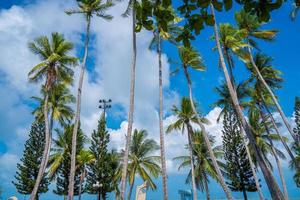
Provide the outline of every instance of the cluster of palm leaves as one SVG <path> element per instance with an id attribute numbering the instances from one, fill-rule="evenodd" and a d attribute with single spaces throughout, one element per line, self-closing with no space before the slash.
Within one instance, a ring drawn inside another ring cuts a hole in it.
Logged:
<path id="1" fill-rule="evenodd" d="M 173 113 L 178 119 L 167 128 L 166 132 L 177 130 L 187 133 L 189 157 L 184 155 L 174 159 L 182 161 L 180 168 L 189 166 L 190 170 L 187 180 L 192 186 L 194 199 L 198 199 L 196 188 L 206 192 L 207 198 L 210 199 L 208 184 L 210 178 L 216 179 L 223 189 L 228 199 L 233 199 L 221 168 L 222 164 L 220 160 L 222 156 L 221 148 L 214 145 L 214 139 L 207 131 L 205 127 L 208 122 L 199 112 L 194 97 L 192 82 L 191 70 L 204 71 L 206 67 L 200 54 L 191 44 L 190 40 L 195 40 L 197 35 L 205 24 L 214 28 L 213 36 L 219 56 L 219 67 L 223 71 L 225 79 L 224 84 L 216 89 L 221 98 L 214 104 L 223 108 L 219 120 L 225 113 L 233 111 L 236 115 L 240 125 L 252 171 L 256 178 L 257 168 L 260 168 L 273 199 L 287 199 L 288 195 L 280 161 L 286 155 L 273 144 L 280 141 L 298 170 L 299 162 L 295 160 L 294 153 L 287 144 L 287 140 L 279 130 L 279 125 L 271 113 L 277 110 L 284 125 L 291 135 L 294 145 L 299 146 L 299 138 L 293 131 L 273 91 L 280 88 L 282 80 L 280 72 L 273 67 L 271 63 L 272 59 L 262 53 L 258 45 L 258 40 L 271 41 L 276 37 L 277 30 L 263 30 L 261 20 L 269 17 L 269 13 L 257 12 L 267 8 L 270 12 L 270 5 L 257 5 L 252 3 L 253 9 L 249 6 L 248 1 L 238 3 L 245 4 L 245 10 L 235 13 L 236 25 L 227 24 L 217 24 L 215 10 L 221 11 L 223 4 L 218 2 L 203 1 L 195 5 L 195 1 L 185 1 L 178 11 L 183 15 L 179 17 L 169 0 L 144 0 L 140 1 L 130 0 L 123 16 L 132 16 L 132 51 L 133 56 L 131 69 L 129 109 L 128 116 L 128 125 L 125 148 L 121 154 L 122 160 L 117 178 L 120 182 L 120 199 L 125 200 L 126 184 L 130 185 L 128 199 L 130 199 L 137 173 L 152 189 L 156 189 L 153 179 L 162 174 L 163 199 L 168 200 L 167 176 L 163 119 L 164 115 L 163 110 L 162 47 L 163 41 L 173 44 L 178 50 L 180 61 L 179 67 L 176 71 L 182 69 L 187 82 L 188 98 L 182 98 L 181 108 L 173 107 Z M 46 133 L 46 142 L 38 177 L 29 200 L 34 200 L 42 177 L 46 170 L 50 160 L 51 166 L 49 170 L 50 176 L 54 175 L 64 156 L 70 156 L 70 169 L 68 193 L 68 200 L 74 200 L 74 180 L 76 169 L 80 164 L 84 169 L 80 177 L 83 182 L 86 172 L 86 165 L 95 159 L 88 151 L 83 149 L 79 151 L 76 147 L 80 137 L 80 123 L 81 99 L 85 70 L 88 57 L 90 38 L 90 28 L 93 16 L 109 21 L 113 17 L 106 12 L 115 4 L 111 1 L 93 0 L 77 0 L 78 8 L 65 11 L 68 15 L 77 14 L 83 15 L 86 20 L 86 26 L 84 52 L 83 59 L 78 59 L 70 54 L 74 46 L 58 33 L 53 33 L 50 38 L 43 36 L 36 39 L 28 45 L 31 51 L 40 57 L 42 62 L 32 68 L 29 74 L 30 81 L 41 82 L 41 97 L 33 97 L 40 104 L 33 112 L 37 119 L 45 123 Z M 157 52 L 159 81 L 158 85 L 160 146 L 153 139 L 146 139 L 147 135 L 146 131 L 133 130 L 133 125 L 137 47 L 136 34 L 144 29 L 152 32 L 154 36 L 149 47 Z M 68 127 L 68 135 L 64 135 L 58 132 L 58 139 L 54 140 L 54 153 L 49 160 L 52 138 L 52 131 L 55 126 Z M 247 67 L 250 76 L 241 83 L 237 83 L 237 78 L 234 72 L 236 64 Z M 76 99 L 70 92 L 69 88 L 73 82 L 74 69 L 79 63 L 80 69 Z M 283 187 L 282 192 L 272 172 L 273 167 L 269 157 L 274 156 L 280 175 Z M 231 1 L 224 1 L 224 6 L 227 11 L 232 5 Z M 262 200 L 263 195 L 256 179 L 256 186 Z M 201 9 L 201 15 L 195 15 L 193 11 L 197 9 Z M 160 149 L 160 156 L 153 156 L 154 151 Z M 72 111 L 72 104 L 76 101 L 76 111 Z M 297 13 L 297 6 L 293 13 Z M 254 12 L 254 6 L 258 11 Z"/>

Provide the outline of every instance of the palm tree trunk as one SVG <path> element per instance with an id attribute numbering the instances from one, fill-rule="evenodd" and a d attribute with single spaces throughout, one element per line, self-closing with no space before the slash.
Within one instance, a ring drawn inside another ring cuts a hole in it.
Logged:
<path id="1" fill-rule="evenodd" d="M 84 55 L 81 67 L 79 82 L 77 95 L 76 104 L 77 102 L 76 109 L 75 119 L 74 126 L 72 136 L 72 140 L 71 159 L 71 163 L 69 180 L 68 193 L 68 198 L 69 200 L 73 200 L 74 196 L 74 183 L 76 159 L 76 154 L 77 138 L 77 134 L 79 126 L 80 119 L 81 103 L 81 99 L 82 91 L 83 81 L 88 53 L 89 38 L 90 32 L 90 27 L 91 19 L 89 15 L 88 14 L 87 19 L 86 35 L 85 42 L 85 46 Z"/>
<path id="2" fill-rule="evenodd" d="M 135 31 L 136 17 L 135 8 L 133 8 L 132 11 L 132 37 L 133 51 L 132 66 L 131 71 L 130 92 L 130 101 L 128 117 L 128 126 L 126 138 L 125 153 L 124 151 L 123 164 L 121 182 L 121 200 L 125 200 L 126 181 L 128 164 L 129 148 L 131 141 L 132 129 L 133 123 L 134 105 L 135 85 L 135 79 L 136 59 L 137 52 L 136 43 L 136 35 Z"/>
<path id="3" fill-rule="evenodd" d="M 47 163 L 49 156 L 48 150 L 49 150 L 51 142 L 51 138 L 49 129 L 48 112 L 48 103 L 49 95 L 47 91 L 45 98 L 43 112 L 44 112 L 45 126 L 45 144 L 43 152 L 43 156 L 41 161 L 38 174 L 34 187 L 32 191 L 29 199 L 31 200 L 35 200 L 37 196 L 39 186 L 41 182 L 44 175 L 47 164 Z"/>
<path id="4" fill-rule="evenodd" d="M 258 192 L 260 200 L 264 200 L 265 199 L 263 195 L 263 193 L 261 189 L 258 177 L 256 171 L 255 166 L 252 159 L 249 149 L 247 142 L 245 141 L 246 139 L 244 136 L 246 136 L 244 129 L 240 129 L 242 130 L 244 134 L 243 139 L 244 144 L 246 149 L 247 157 L 248 157 L 251 169 L 251 171 L 252 171 L 256 186 L 256 188 Z"/>
<path id="5" fill-rule="evenodd" d="M 207 180 L 204 180 L 204 186 L 206 195 L 206 199 L 209 200 L 210 200 L 210 194 Z"/>
<path id="6" fill-rule="evenodd" d="M 165 146 L 163 124 L 163 96 L 162 69 L 161 50 L 161 43 L 160 32 L 158 30 L 158 41 L 157 50 L 158 54 L 159 72 L 159 121 L 160 141 L 160 152 L 161 156 L 162 174 L 163 190 L 164 200 L 168 200 L 167 180 L 166 164 L 165 153 Z"/>
<path id="7" fill-rule="evenodd" d="M 82 174 L 81 173 L 80 182 L 79 189 L 78 200 L 82 200 L 81 199 L 82 186 L 85 176 L 85 172 L 86 174 L 85 168 Z"/>
<path id="8" fill-rule="evenodd" d="M 265 101 L 263 97 L 262 98 L 262 103 L 263 103 L 266 110 L 268 114 L 268 117 L 270 117 L 272 124 L 278 136 L 279 136 L 280 140 L 288 153 L 292 160 L 295 161 L 295 159 L 295 158 L 291 150 L 281 135 L 275 120 Z M 296 165 L 297 169 L 300 169 L 300 168 L 296 161 Z"/>
<path id="9" fill-rule="evenodd" d="M 198 124 L 199 125 L 201 130 L 206 144 L 209 152 L 210 157 L 212 160 L 213 167 L 214 167 L 217 173 L 217 176 L 220 183 L 227 197 L 227 199 L 232 200 L 231 192 L 230 192 L 228 187 L 226 184 L 223 176 L 218 165 L 213 151 L 207 134 L 204 126 L 200 120 L 200 118 L 194 104 L 192 91 L 191 80 L 186 66 L 184 66 L 184 72 L 188 83 L 189 95 L 191 106 L 193 111 L 197 118 Z"/>
<path id="10" fill-rule="evenodd" d="M 243 192 L 244 200 L 248 200 L 246 191 L 243 187 Z"/>
<path id="11" fill-rule="evenodd" d="M 271 146 L 271 150 L 276 162 L 276 163 L 280 177 L 282 183 L 284 196 L 286 200 L 288 200 L 288 194 L 286 184 L 286 182 L 283 174 L 281 162 L 279 159 L 274 147 L 273 141 L 269 138 L 268 139 L 268 140 Z M 260 113 L 262 118 L 265 118 L 265 114 L 263 112 L 263 108 L 261 104 L 259 102 Z M 265 123 L 264 126 L 266 130 L 268 136 L 270 135 L 270 131 L 267 125 Z"/>
<path id="12" fill-rule="evenodd" d="M 278 101 L 273 92 L 269 86 L 266 82 L 259 70 L 253 58 L 252 53 L 250 47 L 248 47 L 248 51 L 250 56 L 250 61 L 255 70 L 256 71 L 258 80 L 261 81 L 261 82 L 267 90 L 271 97 L 273 102 L 283 121 L 290 134 L 293 138 L 296 143 L 296 144 L 300 145 L 300 143 L 296 135 L 294 135 L 293 131 L 289 123 L 287 118 L 284 113 Z"/>
<path id="13" fill-rule="evenodd" d="M 193 199 L 196 200 L 198 199 L 197 195 L 197 191 L 195 179 L 195 173 L 193 153 L 193 147 L 191 134 L 192 132 L 192 128 L 189 124 L 188 127 L 188 132 L 187 130 L 188 138 L 188 145 L 190 157 L 191 172 L 192 180 Z"/>
<path id="14" fill-rule="evenodd" d="M 127 200 L 130 200 L 131 198 L 131 196 L 134 184 L 134 180 L 132 184 L 130 184 L 130 187 Z"/>
<path id="15" fill-rule="evenodd" d="M 210 5 L 211 9 L 211 12 L 215 20 L 214 25 L 215 40 L 217 45 L 219 55 L 222 69 L 225 76 L 227 86 L 231 96 L 233 103 L 233 105 L 236 110 L 239 120 L 245 131 L 250 143 L 253 148 L 256 157 L 261 169 L 264 176 L 270 192 L 273 200 L 281 200 L 285 199 L 274 177 L 263 159 L 261 150 L 259 148 L 256 143 L 250 128 L 247 122 L 244 117 L 243 113 L 239 105 L 239 102 L 236 94 L 231 83 L 227 68 L 224 59 L 222 51 L 220 44 L 219 39 L 218 29 L 215 16 L 213 4 Z"/>

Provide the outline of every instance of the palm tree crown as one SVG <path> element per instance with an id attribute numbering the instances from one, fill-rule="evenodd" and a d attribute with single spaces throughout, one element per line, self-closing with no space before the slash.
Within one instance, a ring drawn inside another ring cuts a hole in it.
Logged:
<path id="1" fill-rule="evenodd" d="M 68 83 L 71 83 L 73 78 L 73 69 L 69 66 L 75 66 L 77 63 L 77 58 L 72 56 L 68 55 L 73 48 L 73 44 L 65 40 L 63 35 L 58 33 L 52 33 L 51 38 L 51 42 L 47 36 L 42 36 L 35 39 L 34 42 L 30 42 L 28 46 L 32 52 L 39 56 L 42 62 L 32 68 L 32 70 L 28 73 L 30 81 L 37 82 L 46 78 L 45 86 L 45 90 L 48 91 L 52 88 L 54 84 L 58 83 L 60 81 Z"/>

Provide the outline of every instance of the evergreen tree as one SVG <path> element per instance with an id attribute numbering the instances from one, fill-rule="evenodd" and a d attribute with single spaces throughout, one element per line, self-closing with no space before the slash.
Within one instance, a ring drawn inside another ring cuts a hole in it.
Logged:
<path id="1" fill-rule="evenodd" d="M 295 162 L 291 161 L 291 164 L 292 168 L 296 170 L 294 177 L 294 180 L 298 188 L 299 186 L 300 188 L 300 170 L 296 167 L 298 164 L 298 167 L 300 163 L 294 163 L 296 162 L 300 162 L 300 148 L 297 144 L 297 142 L 294 142 L 292 148 L 295 153 Z M 298 140 L 300 140 L 300 98 L 298 97 L 296 97 L 295 102 L 295 108 L 294 112 L 295 122 L 295 126 L 293 130 L 294 133 Z"/>
<path id="2" fill-rule="evenodd" d="M 21 162 L 17 164 L 18 171 L 16 173 L 15 177 L 16 181 L 13 181 L 13 183 L 20 194 L 29 195 L 33 189 L 35 182 L 37 178 L 43 154 L 45 143 L 45 125 L 37 122 L 33 122 L 29 135 L 29 139 L 25 142 L 25 147 L 22 158 L 21 157 Z M 39 186 L 36 198 L 38 200 L 39 198 L 39 194 L 47 192 L 48 190 L 49 181 L 45 173 Z"/>
<path id="3" fill-rule="evenodd" d="M 224 158 L 226 162 L 226 168 L 225 166 L 226 175 L 229 181 L 227 183 L 229 187 L 232 191 L 239 191 L 243 192 L 244 199 L 247 199 L 247 191 L 253 192 L 257 190 L 255 182 L 249 161 L 247 157 L 246 149 L 242 141 L 243 139 L 240 133 L 240 127 L 235 114 L 231 108 L 230 111 L 225 112 L 223 123 L 223 142 Z"/>
<path id="4" fill-rule="evenodd" d="M 96 161 L 88 165 L 87 185 L 87 189 L 88 193 L 93 194 L 98 194 L 98 199 L 103 198 L 101 199 L 106 199 L 107 193 L 112 191 L 115 189 L 114 182 L 114 177 L 118 164 L 114 158 L 113 160 L 113 152 L 109 152 L 108 148 L 108 144 L 110 140 L 108 132 L 106 129 L 106 122 L 104 112 L 100 117 L 97 130 L 94 130 L 92 134 L 92 138 L 90 150 L 94 155 Z M 95 188 L 95 184 L 99 184 L 99 186 Z"/>
<path id="5" fill-rule="evenodd" d="M 57 170 L 55 174 L 56 176 L 56 188 L 53 192 L 56 194 L 61 195 L 66 197 L 68 194 L 69 179 L 71 160 L 71 155 L 72 135 L 73 125 L 66 125 L 64 128 L 63 132 L 59 130 L 56 130 L 58 134 L 58 139 L 53 142 L 55 142 L 55 146 L 52 150 L 52 151 L 57 152 L 63 152 L 62 160 L 61 161 Z M 79 193 L 80 180 L 80 176 L 83 170 L 83 168 L 82 167 L 78 167 L 75 174 L 74 181 L 74 195 L 78 195 Z M 84 146 L 85 138 L 84 134 L 80 128 L 78 131 L 77 144 L 76 149 L 78 155 L 81 150 L 82 150 Z"/>

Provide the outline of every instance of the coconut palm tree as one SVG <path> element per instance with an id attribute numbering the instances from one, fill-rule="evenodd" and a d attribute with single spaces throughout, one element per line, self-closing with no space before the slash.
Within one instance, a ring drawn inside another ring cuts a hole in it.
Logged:
<path id="1" fill-rule="evenodd" d="M 204 71 L 205 69 L 202 59 L 199 53 L 192 47 L 188 47 L 180 46 L 179 48 L 178 46 L 180 61 L 181 59 L 181 68 L 183 69 L 187 82 L 191 107 L 193 111 L 196 116 L 198 122 L 197 124 L 199 125 L 202 132 L 204 136 L 205 142 L 207 146 L 209 152 L 218 176 L 219 181 L 228 199 L 232 199 L 231 194 L 225 182 L 224 178 L 221 173 L 220 169 L 215 158 L 211 147 L 210 142 L 205 129 L 204 125 L 203 125 L 196 109 L 195 106 L 193 99 L 192 84 L 190 75 L 188 69 L 191 68 L 198 71 Z"/>
<path id="2" fill-rule="evenodd" d="M 48 107 L 48 113 L 51 113 L 50 122 L 50 130 L 52 130 L 53 126 L 53 121 L 58 121 L 60 125 L 64 126 L 65 125 L 69 124 L 72 119 L 73 119 L 74 113 L 73 109 L 69 105 L 75 103 L 75 98 L 70 92 L 70 91 L 65 84 L 58 84 L 60 85 L 55 85 L 49 94 Z M 44 99 L 39 97 L 33 97 L 31 98 L 38 102 L 39 106 L 33 110 L 32 114 L 40 121 L 43 121 L 43 113 Z M 45 95 L 45 91 L 43 88 L 42 93 L 44 97 Z"/>
<path id="3" fill-rule="evenodd" d="M 71 167 L 69 180 L 69 194 L 68 196 L 69 200 L 73 200 L 74 192 L 74 183 L 76 155 L 76 149 L 77 133 L 79 125 L 80 120 L 81 100 L 82 89 L 85 70 L 88 54 L 90 34 L 90 30 L 91 18 L 95 16 L 99 17 L 105 20 L 111 20 L 113 16 L 106 14 L 107 10 L 113 6 L 112 1 L 108 0 L 104 4 L 102 0 L 77 0 L 78 8 L 76 9 L 71 9 L 66 11 L 67 15 L 78 14 L 83 14 L 86 20 L 86 31 L 85 35 L 84 54 L 81 65 L 80 75 L 79 79 L 77 95 L 76 104 L 77 102 L 76 109 L 75 118 L 72 142 L 72 146 Z"/>
<path id="4" fill-rule="evenodd" d="M 251 91 L 251 100 L 249 104 L 250 106 L 250 111 L 254 111 L 257 112 L 255 119 L 259 125 L 259 115 L 262 120 L 261 124 L 262 124 L 261 128 L 262 132 L 264 130 L 267 135 L 266 135 L 270 145 L 270 149 L 275 159 L 283 187 L 283 192 L 287 200 L 288 198 L 288 194 L 286 184 L 283 173 L 280 160 L 278 157 L 276 149 L 271 138 L 278 139 L 284 144 L 288 147 L 289 153 L 290 149 L 286 144 L 287 138 L 283 138 L 279 132 L 277 125 L 274 121 L 270 120 L 271 118 L 266 108 L 272 106 L 273 102 L 271 101 L 263 101 L 266 99 L 271 99 L 269 94 L 261 83 L 261 82 L 254 78 L 253 77 L 254 83 L 253 89 Z M 282 82 L 282 78 L 279 76 L 279 72 L 275 70 L 267 65 L 262 64 L 263 63 L 267 64 L 269 59 L 261 54 L 257 54 L 256 57 L 258 66 L 261 66 L 260 70 L 264 76 L 269 85 L 273 88 L 279 88 L 281 87 L 280 83 Z M 276 132 L 275 136 L 272 136 L 271 132 L 274 128 Z M 262 144 L 259 141 L 258 144 Z M 261 62 L 265 60 L 266 62 Z M 254 127 L 254 125 L 251 126 Z"/>
<path id="5" fill-rule="evenodd" d="M 180 29 L 176 24 L 181 20 L 175 16 L 175 12 L 170 5 L 167 9 L 174 17 L 174 19 L 169 21 L 165 22 L 166 18 L 161 16 L 162 10 L 165 11 L 165 8 L 161 6 L 161 1 L 156 1 L 154 8 L 155 18 L 156 24 L 153 30 L 153 37 L 150 43 L 149 48 L 152 50 L 156 50 L 158 57 L 158 70 L 159 84 L 158 82 L 159 88 L 159 120 L 160 142 L 160 149 L 162 169 L 163 191 L 164 196 L 164 200 L 168 200 L 167 181 L 166 163 L 165 154 L 165 148 L 163 124 L 163 81 L 162 76 L 163 78 L 162 67 L 162 47 L 163 41 L 168 41 L 174 44 L 177 44 L 175 40 L 176 37 L 180 31 Z M 160 25 L 167 23 L 167 31 Z"/>
<path id="6" fill-rule="evenodd" d="M 54 140 L 54 145 L 50 152 L 52 152 L 49 159 L 49 178 L 54 179 L 57 174 L 58 174 L 61 167 L 65 167 L 66 163 L 65 165 L 66 160 L 70 161 L 71 155 L 72 145 L 72 141 L 73 125 L 67 124 L 69 125 L 64 126 L 64 130 L 57 129 L 55 130 L 57 134 L 57 138 L 55 139 Z M 83 150 L 83 145 L 86 141 L 86 137 L 85 136 L 81 130 L 78 131 L 77 143 L 77 147 L 76 149 L 78 154 L 77 158 L 81 158 L 76 160 L 76 173 L 80 173 L 82 177 L 83 171 L 84 164 L 83 166 L 82 164 L 82 160 L 80 160 L 83 155 L 79 156 L 81 151 Z M 80 179 L 80 184 L 82 183 L 81 180 L 81 176 Z M 81 185 L 79 185 L 79 190 L 81 187 Z M 63 177 L 66 178 L 68 177 Z"/>
<path id="7" fill-rule="evenodd" d="M 137 49 L 136 44 L 136 10 L 139 4 L 136 0 L 129 0 L 128 5 L 125 11 L 122 15 L 122 16 L 127 17 L 131 14 L 132 18 L 132 48 L 133 52 L 132 57 L 132 62 L 130 76 L 130 97 L 129 104 L 128 119 L 128 123 L 126 139 L 125 148 L 123 156 L 122 172 L 121 183 L 121 200 L 125 200 L 126 181 L 127 177 L 128 167 L 129 149 L 131 144 L 131 139 L 133 124 L 134 104 L 135 88 L 135 84 L 136 62 Z"/>
<path id="8" fill-rule="evenodd" d="M 146 130 L 139 130 L 135 129 L 132 138 L 132 142 L 129 151 L 128 176 L 128 181 L 130 185 L 128 196 L 128 200 L 130 200 L 135 180 L 135 176 L 138 174 L 152 189 L 156 189 L 156 185 L 151 177 L 157 178 L 161 173 L 161 169 L 159 164 L 160 160 L 160 156 L 154 156 L 153 153 L 160 148 L 159 147 L 156 142 L 152 139 L 147 139 L 148 134 Z"/>
<path id="9" fill-rule="evenodd" d="M 262 156 L 262 152 L 261 151 L 258 147 L 252 134 L 251 129 L 245 118 L 241 109 L 239 105 L 239 101 L 237 97 L 237 95 L 232 84 L 224 58 L 224 56 L 221 47 L 219 37 L 218 27 L 215 14 L 214 7 L 211 3 L 210 5 L 211 11 L 211 15 L 213 16 L 214 22 L 214 32 L 216 44 L 219 56 L 220 64 L 224 74 L 226 83 L 230 93 L 235 111 L 236 111 L 237 116 L 249 140 L 250 145 L 253 147 L 255 156 L 263 173 L 264 176 L 272 197 L 274 199 L 284 199 L 284 197 L 273 175 L 264 160 Z M 232 199 L 231 196 L 230 199 Z"/>
<path id="10" fill-rule="evenodd" d="M 208 150 L 205 144 L 203 136 L 201 132 L 196 130 L 193 136 L 193 156 L 194 160 L 195 178 L 196 185 L 199 190 L 206 193 L 206 198 L 209 200 L 210 198 L 210 194 L 208 186 L 209 180 L 210 177 L 218 181 L 217 175 L 211 159 L 210 158 Z M 181 163 L 178 168 L 178 170 L 183 169 L 181 168 L 191 167 L 191 157 L 189 156 L 178 156 L 180 157 L 175 157 L 174 160 L 181 161 Z M 213 151 L 216 158 L 220 158 L 223 154 L 222 150 L 220 146 L 215 146 L 214 148 L 213 146 Z M 191 173 L 191 169 L 186 180 L 186 183 L 190 183 L 192 179 Z M 213 145 L 215 141 L 213 136 L 209 136 L 210 141 L 212 145 Z M 217 161 L 219 165 L 224 165 L 218 159 Z"/>
<path id="11" fill-rule="evenodd" d="M 257 77 L 256 71 L 253 66 L 254 65 L 248 64 L 247 67 L 251 72 L 251 75 L 248 81 L 254 84 L 256 89 L 257 93 L 259 96 L 258 100 L 262 103 L 264 108 L 266 109 L 267 115 L 270 119 L 273 125 L 273 126 L 281 140 L 281 142 L 285 148 L 292 160 L 296 160 L 292 152 L 286 142 L 281 135 L 277 124 L 270 110 L 274 105 L 273 100 L 272 102 L 271 97 L 266 90 L 264 86 L 261 82 Z M 273 68 L 272 63 L 271 65 L 272 58 L 265 55 L 261 53 L 257 53 L 254 57 L 254 60 L 258 69 L 266 82 L 272 89 L 273 90 L 281 88 L 281 84 L 284 80 L 280 77 L 281 73 L 281 72 Z"/>
<path id="12" fill-rule="evenodd" d="M 220 43 L 223 49 L 224 55 L 229 67 L 230 76 L 233 86 L 235 87 L 233 70 L 234 68 L 233 54 L 237 55 L 240 59 L 246 60 L 248 56 L 247 51 L 244 50 L 244 47 L 247 47 L 247 43 L 243 42 L 246 34 L 244 30 L 238 30 L 236 29 L 231 25 L 227 23 L 225 24 L 220 24 Z"/>
<path id="13" fill-rule="evenodd" d="M 250 59 L 250 63 L 252 66 L 256 74 L 256 78 L 261 82 L 266 89 L 268 93 L 269 93 L 272 100 L 283 121 L 289 132 L 295 141 L 298 143 L 297 138 L 294 134 L 286 116 L 285 115 L 275 95 L 271 88 L 271 87 L 266 81 L 262 75 L 261 72 L 256 64 L 251 51 L 251 47 L 258 48 L 258 46 L 254 39 L 260 39 L 264 41 L 271 41 L 275 38 L 276 34 L 279 31 L 273 30 L 261 30 L 262 25 L 259 21 L 256 15 L 254 15 L 247 13 L 243 10 L 241 12 L 237 13 L 236 13 L 235 17 L 238 24 L 240 30 L 246 30 L 248 34 L 247 35 L 247 41 L 249 45 L 248 47 L 248 51 Z"/>
<path id="14" fill-rule="evenodd" d="M 190 158 L 189 158 L 191 169 L 191 180 L 193 192 L 193 198 L 198 200 L 197 195 L 197 189 L 195 177 L 195 171 L 194 164 L 193 151 L 194 147 L 193 146 L 192 139 L 194 134 L 193 131 L 192 124 L 198 123 L 198 121 L 197 117 L 193 111 L 189 98 L 184 97 L 181 101 L 181 105 L 179 109 L 175 106 L 173 106 L 173 110 L 172 108 L 173 113 L 177 118 L 177 120 L 173 123 L 169 125 L 165 133 L 169 133 L 174 130 L 180 130 L 183 135 L 185 131 L 187 133 L 188 141 L 188 146 L 189 154 Z M 201 119 L 202 124 L 203 122 L 207 123 L 208 121 L 204 118 Z"/>
<path id="15" fill-rule="evenodd" d="M 227 86 L 225 82 L 222 86 L 216 88 L 216 92 L 218 93 L 220 97 L 214 104 L 214 106 L 218 106 L 223 108 L 222 109 L 217 119 L 217 121 L 227 113 L 231 112 L 233 108 L 232 100 Z M 244 130 L 240 126 L 241 133 L 243 140 L 244 145 L 246 149 L 247 156 L 250 164 L 251 169 L 255 182 L 258 193 L 261 200 L 265 199 L 260 186 L 259 179 L 257 175 L 254 163 L 251 155 L 249 149 L 245 136 Z M 250 105 L 249 104 L 249 103 L 245 101 L 245 98 L 249 97 L 250 93 L 248 85 L 249 84 L 248 80 L 237 85 L 235 90 L 238 98 L 240 101 L 240 107 L 244 108 Z"/>
<path id="16" fill-rule="evenodd" d="M 96 160 L 93 154 L 90 150 L 82 149 L 76 157 L 77 163 L 77 168 L 83 167 L 83 171 L 81 172 L 80 181 L 79 189 L 78 200 L 81 200 L 82 186 L 83 183 L 87 173 L 87 165 L 91 164 L 92 163 Z"/>
<path id="17" fill-rule="evenodd" d="M 78 59 L 72 56 L 68 55 L 73 48 L 73 44 L 65 40 L 62 34 L 56 33 L 52 33 L 50 40 L 47 36 L 42 36 L 37 38 L 32 42 L 30 42 L 28 46 L 31 51 L 35 54 L 39 56 L 42 62 L 33 67 L 28 74 L 29 80 L 33 82 L 37 82 L 44 81 L 43 88 L 45 94 L 44 99 L 43 110 L 43 114 L 45 125 L 45 146 L 41 163 L 39 171 L 35 185 L 30 196 L 30 200 L 34 200 L 36 196 L 39 185 L 46 168 L 49 156 L 49 151 L 51 144 L 51 135 L 48 116 L 49 115 L 48 110 L 49 94 L 55 85 L 63 82 L 67 84 L 72 82 L 73 76 L 73 71 L 71 67 L 76 65 Z"/>

